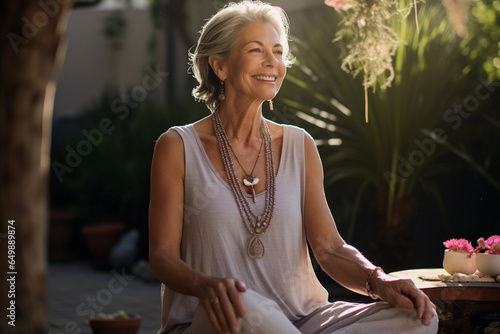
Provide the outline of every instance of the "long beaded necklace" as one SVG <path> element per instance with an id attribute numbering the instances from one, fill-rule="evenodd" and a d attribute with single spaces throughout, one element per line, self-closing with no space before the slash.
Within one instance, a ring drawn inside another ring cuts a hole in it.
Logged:
<path id="1" fill-rule="evenodd" d="M 266 232 L 270 225 L 275 205 L 275 183 L 274 160 L 272 143 L 272 139 L 267 125 L 262 118 L 260 131 L 264 141 L 266 160 L 266 186 L 265 207 L 262 216 L 255 215 L 251 209 L 238 180 L 234 167 L 230 152 L 230 143 L 222 124 L 218 111 L 213 112 L 213 122 L 214 130 L 218 143 L 225 170 L 228 177 L 230 187 L 232 191 L 244 225 L 252 236 L 247 247 L 247 254 L 252 258 L 263 258 L 265 251 L 264 245 L 259 236 Z"/>
<path id="2" fill-rule="evenodd" d="M 264 141 L 263 139 L 256 159 L 253 167 L 251 173 L 248 173 L 240 162 L 237 156 L 232 147 L 231 143 L 229 141 L 229 146 L 236 160 L 244 172 L 245 174 L 243 181 L 244 185 L 251 188 L 252 193 L 253 197 L 253 202 L 256 203 L 256 195 L 254 187 L 255 184 L 256 186 L 259 182 L 259 178 L 255 177 L 253 174 L 255 170 L 256 166 L 261 154 L 262 149 L 264 145 Z"/>

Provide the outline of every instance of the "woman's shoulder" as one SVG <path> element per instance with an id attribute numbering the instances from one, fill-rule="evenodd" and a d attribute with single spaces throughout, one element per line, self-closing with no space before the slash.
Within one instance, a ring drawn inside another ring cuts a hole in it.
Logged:
<path id="1" fill-rule="evenodd" d="M 182 144 L 182 141 L 185 136 L 194 132 L 203 133 L 211 130 L 209 129 L 211 128 L 207 122 L 209 117 L 204 118 L 199 120 L 193 123 L 183 125 L 173 126 L 166 131 L 162 134 L 160 136 L 157 141 L 162 143 L 162 145 L 166 144 Z"/>
<path id="2" fill-rule="evenodd" d="M 182 139 L 178 129 L 182 127 L 172 127 L 160 135 L 156 141 L 156 146 L 166 146 L 175 145 L 181 143 L 182 145 Z"/>
<path id="3" fill-rule="evenodd" d="M 311 153 L 317 152 L 316 142 L 312 136 L 303 128 L 295 125 L 287 124 L 283 124 L 282 126 L 287 132 L 287 139 L 298 145 L 303 145 L 304 151 L 308 156 Z"/>
<path id="4" fill-rule="evenodd" d="M 203 118 L 191 124 L 201 138 L 205 136 L 206 135 L 210 136 L 214 136 L 213 127 L 213 125 L 211 115 L 208 116 Z"/>
<path id="5" fill-rule="evenodd" d="M 266 119 L 266 123 L 269 129 L 270 134 L 273 139 L 282 138 L 283 136 L 284 131 L 284 127 L 282 124 L 276 123 L 270 120 Z"/>
<path id="6" fill-rule="evenodd" d="M 156 141 L 155 146 L 155 154 L 161 157 L 166 158 L 177 156 L 180 154 L 183 154 L 184 149 L 184 145 L 182 137 L 179 131 L 181 127 L 172 127 L 160 135 Z"/>
<path id="7" fill-rule="evenodd" d="M 184 148 L 183 141 L 179 133 L 174 128 L 170 128 L 159 136 L 155 144 L 151 172 L 151 177 L 160 180 L 164 180 L 170 176 L 179 175 L 181 179 L 183 179 L 184 159 L 178 157 L 184 157 Z"/>
<path id="8" fill-rule="evenodd" d="M 287 134 L 291 134 L 294 137 L 301 137 L 305 134 L 307 134 L 307 133 L 303 128 L 293 125 L 289 124 L 277 123 L 271 120 L 267 120 L 267 123 L 270 130 L 272 136 L 275 137 L 282 137 L 286 130 Z"/>
<path id="9" fill-rule="evenodd" d="M 285 131 L 286 131 L 289 138 L 296 138 L 300 140 L 304 139 L 306 141 L 314 141 L 309 133 L 304 129 L 298 126 L 290 124 L 282 124 L 274 122 L 275 121 L 268 120 L 268 124 L 271 134 L 274 139 L 274 133 L 278 134 L 279 137 L 282 137 Z"/>

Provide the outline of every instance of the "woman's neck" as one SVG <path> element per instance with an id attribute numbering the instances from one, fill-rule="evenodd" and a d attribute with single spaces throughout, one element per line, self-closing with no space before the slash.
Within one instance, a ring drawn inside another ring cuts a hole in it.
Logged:
<path id="1" fill-rule="evenodd" d="M 262 116 L 261 105 L 244 108 L 240 106 L 231 106 L 228 104 L 224 104 L 219 110 L 220 118 L 228 139 L 232 142 L 236 141 L 240 143 L 249 144 L 249 145 L 256 140 L 260 141 L 261 137 L 260 132 L 261 122 Z"/>

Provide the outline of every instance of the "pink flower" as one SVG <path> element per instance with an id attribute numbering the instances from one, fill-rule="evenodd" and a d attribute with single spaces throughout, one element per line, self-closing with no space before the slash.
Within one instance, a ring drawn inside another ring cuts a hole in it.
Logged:
<path id="1" fill-rule="evenodd" d="M 477 241 L 478 245 L 478 249 L 483 249 L 487 248 L 485 246 L 485 241 L 483 237 L 480 237 Z"/>
<path id="2" fill-rule="evenodd" d="M 325 5 L 332 7 L 336 10 L 347 10 L 353 7 L 353 6 L 350 0 L 325 0 Z"/>
<path id="3" fill-rule="evenodd" d="M 465 239 L 451 239 L 444 242 L 443 243 L 445 247 L 452 251 L 463 252 L 472 252 L 475 250 L 474 249 L 469 241 Z"/>
<path id="4" fill-rule="evenodd" d="M 479 238 L 478 243 L 481 248 L 481 245 L 480 240 L 483 239 L 483 244 L 482 249 L 487 249 L 486 253 L 493 254 L 500 254 L 500 236 L 498 235 L 494 235 L 489 237 L 485 242 L 483 238 Z"/>
<path id="5" fill-rule="evenodd" d="M 491 236 L 484 242 L 485 246 L 486 247 L 490 249 L 492 248 L 493 244 L 497 244 L 500 243 L 500 236 L 498 235 L 495 235 Z"/>

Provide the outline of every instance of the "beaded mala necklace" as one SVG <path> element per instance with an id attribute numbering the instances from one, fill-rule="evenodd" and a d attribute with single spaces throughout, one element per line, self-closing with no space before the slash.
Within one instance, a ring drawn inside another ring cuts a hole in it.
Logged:
<path id="1" fill-rule="evenodd" d="M 263 139 L 256 159 L 253 167 L 251 173 L 248 173 L 240 162 L 237 156 L 232 147 L 231 143 L 229 143 L 229 146 L 236 160 L 244 172 L 245 174 L 243 181 L 244 185 L 248 187 L 251 187 L 253 198 L 253 202 L 256 203 L 256 195 L 254 187 L 256 185 L 259 183 L 259 178 L 255 177 L 253 174 L 255 170 L 256 166 L 261 154 L 262 149 L 264 145 L 264 141 Z"/>
<path id="2" fill-rule="evenodd" d="M 272 139 L 267 125 L 262 118 L 261 123 L 260 131 L 263 138 L 266 158 L 266 187 L 265 206 L 263 214 L 260 216 L 255 215 L 251 209 L 238 180 L 231 155 L 231 145 L 223 127 L 218 111 L 213 112 L 213 124 L 214 130 L 218 143 L 223 163 L 229 182 L 230 187 L 232 191 L 243 222 L 248 231 L 252 236 L 247 247 L 247 254 L 252 258 L 262 258 L 265 252 L 264 245 L 259 236 L 266 232 L 270 225 L 275 205 L 275 183 L 274 160 L 272 143 Z"/>

